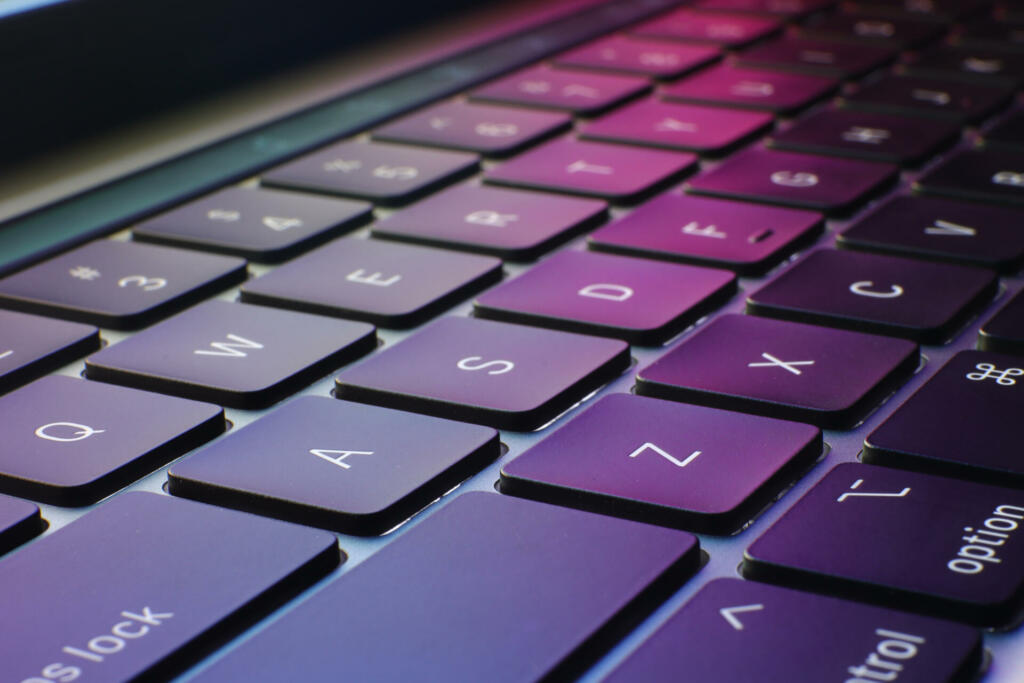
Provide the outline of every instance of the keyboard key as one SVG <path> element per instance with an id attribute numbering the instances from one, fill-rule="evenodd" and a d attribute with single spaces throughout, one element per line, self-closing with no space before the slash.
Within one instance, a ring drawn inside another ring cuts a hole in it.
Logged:
<path id="1" fill-rule="evenodd" d="M 365 321 L 379 326 L 396 328 L 411 327 L 430 318 L 489 285 L 499 281 L 502 275 L 501 262 L 494 258 L 364 239 L 340 239 L 250 282 L 240 291 L 241 301 Z"/>
<path id="2" fill-rule="evenodd" d="M 132 231 L 135 240 L 187 247 L 236 255 L 263 262 L 280 262 L 363 224 L 372 218 L 370 205 L 364 202 L 267 189 L 229 188 L 190 203 L 139 224 Z"/>
<path id="3" fill-rule="evenodd" d="M 856 78 L 889 62 L 896 56 L 895 50 L 886 47 L 791 37 L 785 37 L 748 48 L 738 54 L 737 63 L 742 66 L 761 68 L 795 70 L 840 79 Z"/>
<path id="4" fill-rule="evenodd" d="M 533 430 L 556 417 L 582 398 L 624 371 L 630 363 L 629 348 L 624 342 L 473 318 L 444 317 L 391 347 L 346 370 L 337 377 L 336 397 L 512 430 Z"/>
<path id="5" fill-rule="evenodd" d="M 10 311 L 0 311 L 0 395 L 39 376 L 56 369 L 101 347 L 98 330 L 94 327 Z"/>
<path id="6" fill-rule="evenodd" d="M 988 351 L 1024 355 L 1024 297 L 1018 293 L 979 329 L 978 348 Z"/>
<path id="7" fill-rule="evenodd" d="M 520 108 L 504 107 L 458 101 L 436 105 L 398 120 L 374 131 L 372 136 L 376 140 L 427 145 L 468 151 L 490 156 L 506 156 L 568 128 L 572 119 L 565 113 L 534 111 Z"/>
<path id="8" fill-rule="evenodd" d="M 0 494 L 0 556 L 45 531 L 46 525 L 41 516 L 39 508 L 35 505 L 19 499 Z"/>
<path id="9" fill-rule="evenodd" d="M 218 406 L 63 376 L 48 376 L 0 398 L 0 430 L 5 436 L 5 448 L 0 451 L 0 490 L 9 494 L 56 505 L 79 506 L 92 503 L 222 433 L 226 427 L 223 410 Z"/>
<path id="10" fill-rule="evenodd" d="M 640 95 L 649 90 L 652 85 L 643 78 L 585 72 L 577 70 L 565 70 L 553 69 L 543 66 L 535 66 L 490 83 L 472 92 L 470 98 L 475 101 L 494 102 L 557 109 L 585 115 L 595 114 L 612 107 L 626 100 Z"/>
<path id="11" fill-rule="evenodd" d="M 502 468 L 500 492 L 626 518 L 700 532 L 725 534 L 739 529 L 816 460 L 822 453 L 821 431 L 806 425 L 625 394 L 610 394 L 582 414 Z"/>
<path id="12" fill-rule="evenodd" d="M 906 72 L 917 75 L 930 75 L 944 78 L 967 79 L 980 84 L 991 86 L 1003 85 L 1013 87 L 1020 87 L 1024 82 L 1024 55 L 999 50 L 944 46 L 940 46 L 921 53 L 906 65 Z"/>
<path id="13" fill-rule="evenodd" d="M 323 397 L 302 396 L 172 467 L 168 474 L 169 493 L 348 534 L 375 535 L 391 529 L 497 458 L 500 454 L 498 434 L 492 429 Z"/>
<path id="14" fill-rule="evenodd" d="M 402 204 L 476 171 L 478 167 L 479 157 L 467 153 L 425 149 L 402 145 L 394 145 L 371 142 L 343 142 L 331 146 L 267 172 L 260 181 L 265 185 L 297 190 L 356 197 L 384 204 Z"/>
<path id="15" fill-rule="evenodd" d="M 335 535 L 152 493 L 132 492 L 119 496 L 54 533 L 7 557 L 0 565 L 0 583 L 18 588 L 0 594 L 0 613 L 4 613 L 10 637 L 0 641 L 0 660 L 13 680 L 49 680 L 56 671 L 94 681 L 166 680 L 281 602 L 299 593 L 339 563 L 339 552 Z"/>
<path id="16" fill-rule="evenodd" d="M 997 294 L 998 278 L 988 270 L 951 264 L 940 264 L 891 256 L 848 251 L 820 250 L 808 255 L 748 298 L 747 311 L 755 314 L 907 338 L 930 344 L 944 344 L 972 316 Z"/>
<path id="17" fill-rule="evenodd" d="M 852 40 L 905 49 L 909 49 L 935 40 L 946 32 L 946 27 L 939 22 L 902 17 L 898 18 L 883 15 L 863 14 L 831 14 L 814 18 L 799 27 L 800 35 L 821 40 Z"/>
<path id="18" fill-rule="evenodd" d="M 589 237 L 588 244 L 591 249 L 651 258 L 727 268 L 744 275 L 761 275 L 796 250 L 809 244 L 823 233 L 824 223 L 821 214 L 801 210 L 767 206 L 671 193 L 667 193 L 648 202 L 621 219 L 596 231 Z"/>
<path id="19" fill-rule="evenodd" d="M 264 407 L 307 384 L 316 378 L 372 350 L 376 345 L 375 328 L 364 323 L 332 319 L 308 314 L 216 300 L 203 303 L 167 321 L 109 347 L 86 359 L 86 377 L 240 408 Z"/>
<path id="20" fill-rule="evenodd" d="M 1002 485 L 1019 485 L 1024 479 L 1024 465 L 1015 451 L 1005 446 L 1017 438 L 1019 417 L 1024 409 L 1024 382 L 1017 379 L 1024 375 L 1018 358 L 978 351 L 963 351 L 958 353 L 866 439 L 862 457 L 864 462 L 922 471 Z"/>
<path id="21" fill-rule="evenodd" d="M 572 193 L 602 198 L 615 202 L 629 203 L 637 201 L 671 183 L 696 168 L 697 158 L 692 154 L 563 139 L 530 151 L 500 165 L 485 174 L 485 181 L 494 184 Z"/>
<path id="22" fill-rule="evenodd" d="M 947 261 L 990 268 L 1007 273 L 1016 272 L 1024 263 L 1024 233 L 1019 228 L 1020 215 L 1018 210 L 1007 207 L 963 203 L 939 198 L 899 196 L 885 203 L 837 236 L 837 246 L 934 260 Z"/>
<path id="23" fill-rule="evenodd" d="M 663 39 L 672 39 L 690 42 L 708 43 L 733 48 L 745 45 L 779 31 L 783 27 L 779 19 L 738 14 L 697 11 L 682 7 L 628 30 L 635 35 Z"/>
<path id="24" fill-rule="evenodd" d="M 954 32 L 953 38 L 955 44 L 973 48 L 1013 50 L 1019 51 L 1024 48 L 1024 24 L 1019 21 L 1008 21 L 989 18 L 981 18 L 960 27 Z"/>
<path id="25" fill-rule="evenodd" d="M 720 153 L 762 134 L 772 126 L 774 120 L 770 114 L 681 104 L 671 104 L 648 99 L 613 112 L 583 126 L 580 137 L 584 139 L 625 143 L 692 151 L 709 154 Z"/>
<path id="26" fill-rule="evenodd" d="M 649 682 L 674 682 L 685 678 L 708 681 L 842 681 L 861 683 L 892 680 L 902 683 L 950 683 L 970 679 L 978 673 L 984 660 L 981 633 L 970 627 L 888 609 L 726 577 L 708 583 L 605 679 L 607 683 Z"/>
<path id="27" fill-rule="evenodd" d="M 699 0 L 694 6 L 700 9 L 771 14 L 795 18 L 830 6 L 835 4 L 835 0 Z"/>
<path id="28" fill-rule="evenodd" d="M 654 345 L 664 342 L 728 300 L 737 290 L 736 277 L 730 272 L 690 266 L 656 262 L 593 252 L 563 251 L 545 260 L 525 273 L 481 295 L 474 304 L 475 316 L 595 335 L 617 337 L 635 344 Z M 673 292 L 670 298 L 664 292 Z"/>
<path id="29" fill-rule="evenodd" d="M 58 256 L 0 281 L 0 306 L 117 329 L 137 329 L 244 280 L 246 276 L 246 263 L 237 258 L 135 243 L 100 240 Z"/>
<path id="30" fill-rule="evenodd" d="M 372 229 L 372 236 L 377 237 L 489 254 L 511 260 L 530 260 L 602 222 L 607 217 L 607 206 L 603 201 L 472 185 L 463 185 L 452 188 L 378 221 Z"/>
<path id="31" fill-rule="evenodd" d="M 985 9 L 990 4 L 987 0 L 845 0 L 842 7 L 845 11 L 857 13 L 864 12 L 884 14 L 897 17 L 904 17 L 942 22 L 957 20 Z"/>
<path id="32" fill-rule="evenodd" d="M 661 94 L 666 100 L 766 110 L 782 114 L 788 114 L 805 107 L 833 92 L 839 84 L 834 80 L 817 76 L 753 69 L 740 68 L 730 65 L 713 67 L 662 89 Z"/>
<path id="33" fill-rule="evenodd" d="M 1006 626 L 1019 610 L 1024 580 L 1024 544 L 1013 536 L 1024 516 L 1024 492 L 870 465 L 848 463 L 838 465 L 747 550 L 741 571 L 746 578 L 830 592 L 909 611 L 936 614 L 981 626 Z"/>
<path id="34" fill-rule="evenodd" d="M 554 58 L 554 64 L 566 67 L 601 69 L 664 79 L 671 79 L 704 66 L 720 58 L 721 54 L 716 48 L 708 46 L 684 45 L 621 35 L 608 36 L 582 46 Z"/>
<path id="35" fill-rule="evenodd" d="M 1011 149 L 1019 153 L 1024 146 L 1024 111 L 1017 110 L 1001 120 L 983 134 L 983 143 L 985 148 L 1004 149 Z"/>
<path id="36" fill-rule="evenodd" d="M 393 543 L 197 675 L 195 681 L 294 680 L 323 681 L 336 679 L 340 670 L 353 681 L 443 680 L 500 683 L 574 679 L 623 632 L 679 586 L 699 565 L 698 541 L 687 533 L 481 492 L 469 492 L 396 539 Z"/>
<path id="37" fill-rule="evenodd" d="M 1015 204 L 1024 203 L 1024 158 L 1017 150 L 987 150 L 968 150 L 957 152 L 913 183 L 913 187 L 916 192 L 982 201 L 1005 202 Z"/>
<path id="38" fill-rule="evenodd" d="M 842 429 L 853 426 L 914 373 L 920 360 L 917 344 L 895 339 L 741 315 L 722 315 L 687 339 L 678 347 L 637 373 L 636 390 L 639 394 Z"/>
<path id="39" fill-rule="evenodd" d="M 845 213 L 897 179 L 898 167 L 890 165 L 856 160 L 837 159 L 757 148 L 751 148 L 732 156 L 719 166 L 688 181 L 686 191 L 698 194 L 770 203 L 831 213 Z"/>
<path id="40" fill-rule="evenodd" d="M 802 119 L 792 127 L 772 135 L 767 143 L 769 147 L 815 154 L 824 154 L 914 166 L 918 165 L 932 156 L 940 149 L 950 145 L 960 138 L 960 128 L 956 123 L 859 111 L 830 109 L 819 111 Z"/>
<path id="41" fill-rule="evenodd" d="M 923 77 L 895 75 L 888 75 L 860 86 L 851 94 L 844 94 L 839 103 L 841 107 L 869 111 L 877 111 L 901 115 L 922 116 L 951 119 L 961 125 L 981 120 L 1010 101 L 1012 91 L 1007 88 L 976 83 L 941 80 Z"/>

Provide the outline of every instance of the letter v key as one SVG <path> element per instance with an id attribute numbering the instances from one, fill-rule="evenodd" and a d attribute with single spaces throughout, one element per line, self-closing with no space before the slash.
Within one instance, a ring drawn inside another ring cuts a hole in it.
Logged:
<path id="1" fill-rule="evenodd" d="M 635 458 L 646 450 L 652 450 L 671 462 L 678 467 L 684 467 L 689 464 L 701 454 L 701 451 L 697 450 L 691 453 L 688 457 L 681 461 L 677 459 L 651 442 L 645 442 L 644 444 L 629 454 L 629 458 Z"/>

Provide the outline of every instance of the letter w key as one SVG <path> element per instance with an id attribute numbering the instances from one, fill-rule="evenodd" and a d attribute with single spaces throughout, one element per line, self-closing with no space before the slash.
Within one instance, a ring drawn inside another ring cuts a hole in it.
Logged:
<path id="1" fill-rule="evenodd" d="M 649 442 L 645 442 L 644 444 L 629 454 L 629 458 L 635 458 L 647 450 L 651 450 L 658 454 L 678 467 L 682 468 L 689 464 L 693 461 L 701 454 L 700 450 L 693 451 L 690 455 L 683 460 L 679 460 L 653 443 Z"/>
<path id="2" fill-rule="evenodd" d="M 210 344 L 215 350 L 202 349 L 194 350 L 194 354 L 203 355 L 233 357 L 247 357 L 247 353 L 239 349 L 260 349 L 264 348 L 262 344 L 247 339 L 238 335 L 232 334 L 227 334 L 226 338 L 230 340 L 229 342 L 211 342 Z"/>

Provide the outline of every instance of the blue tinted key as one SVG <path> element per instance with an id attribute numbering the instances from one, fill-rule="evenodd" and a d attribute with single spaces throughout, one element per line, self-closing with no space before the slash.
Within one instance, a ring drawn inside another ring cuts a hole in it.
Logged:
<path id="1" fill-rule="evenodd" d="M 1024 492 L 976 483 L 869 465 L 849 463 L 838 465 L 747 550 L 741 573 L 747 578 L 846 595 L 900 609 L 937 614 L 984 626 L 1007 625 L 1019 612 L 1024 594 L 1024 539 L 1019 538 L 1024 517 Z"/>
<path id="2" fill-rule="evenodd" d="M 0 311 L 0 394 L 5 392 L 36 377 L 59 367 L 100 347 L 100 337 L 95 327 L 10 311 Z"/>
<path id="3" fill-rule="evenodd" d="M 226 426 L 222 409 L 218 406 L 63 376 L 48 376 L 0 398 L 0 433 L 4 434 L 5 447 L 0 450 L 0 490 L 18 496 L 64 506 L 82 505 L 92 502 L 222 433 Z"/>
<path id="4" fill-rule="evenodd" d="M 626 394 L 611 394 L 599 400 L 591 408 L 502 468 L 500 492 L 652 523 L 710 533 L 730 533 L 749 520 L 821 454 L 821 432 L 812 426 Z"/>
<path id="5" fill-rule="evenodd" d="M 41 517 L 39 508 L 35 505 L 26 501 L 0 494 L 0 556 L 42 532 L 46 526 Z"/>
<path id="6" fill-rule="evenodd" d="M 0 640 L 0 661 L 8 681 L 50 681 L 55 672 L 93 682 L 170 679 L 198 657 L 268 611 L 272 605 L 301 591 L 340 562 L 336 538 L 332 534 L 156 494 L 133 492 L 119 496 L 67 526 L 0 561 L 0 585 L 18 588 L 0 593 L 0 614 L 4 615 L 6 637 Z"/>
<path id="7" fill-rule="evenodd" d="M 305 396 L 297 399 L 174 466 L 169 473 L 170 493 L 349 534 L 367 535 L 384 533 L 499 456 L 498 432 L 488 428 L 322 397 Z"/>
<path id="8" fill-rule="evenodd" d="M 143 326 L 245 279 L 246 269 L 245 262 L 237 258 L 136 243 L 100 240 L 66 253 L 0 281 L 0 306 L 118 329 L 133 329 Z"/>
<path id="9" fill-rule="evenodd" d="M 812 423 L 833 428 L 850 427 L 911 375 L 920 361 L 917 345 L 903 340 L 741 315 L 722 315 L 688 339 L 683 344 L 637 373 L 636 391 L 640 394 Z"/>
<path id="10" fill-rule="evenodd" d="M 696 539 L 687 533 L 481 492 L 471 492 L 458 498 L 419 525 L 405 531 L 394 542 L 195 677 L 197 682 L 258 680 L 337 681 L 340 673 L 352 681 L 479 681 L 506 683 L 572 679 L 611 643 L 625 623 L 632 623 L 680 585 L 697 567 L 699 551 Z"/>
<path id="11" fill-rule="evenodd" d="M 606 678 L 607 683 L 702 681 L 829 681 L 859 683 L 886 681 L 902 683 L 956 683 L 976 676 L 983 660 L 983 643 L 976 629 L 927 617 L 746 581 L 719 578 L 702 589 Z"/>
<path id="12" fill-rule="evenodd" d="M 374 349 L 376 337 L 373 326 L 363 323 L 332 319 L 309 314 L 215 300 L 197 306 L 161 324 L 109 347 L 86 359 L 86 374 L 89 378 L 238 407 L 263 407 L 294 391 L 327 372 Z"/>
<path id="13" fill-rule="evenodd" d="M 756 314 L 914 339 L 923 343 L 943 343 L 997 292 L 998 280 L 995 274 L 987 270 L 951 264 L 940 264 L 890 256 L 834 250 L 820 250 L 810 254 L 748 298 L 747 311 Z"/>

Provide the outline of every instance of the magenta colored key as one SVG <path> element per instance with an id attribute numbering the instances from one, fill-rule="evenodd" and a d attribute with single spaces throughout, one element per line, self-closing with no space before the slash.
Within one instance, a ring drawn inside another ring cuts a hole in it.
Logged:
<path id="1" fill-rule="evenodd" d="M 100 348 L 100 339 L 98 331 L 95 327 L 12 311 L 0 311 L 0 394 Z"/>
<path id="2" fill-rule="evenodd" d="M 372 132 L 375 140 L 428 145 L 474 152 L 490 156 L 502 156 L 511 154 L 569 127 L 572 118 L 563 113 L 534 111 L 521 108 L 504 107 L 458 101 L 436 105 L 386 125 Z"/>
<path id="3" fill-rule="evenodd" d="M 889 47 L 800 38 L 787 36 L 748 48 L 738 55 L 738 64 L 759 68 L 792 70 L 842 79 L 848 79 L 858 77 L 885 64 L 895 58 L 897 51 Z"/>
<path id="4" fill-rule="evenodd" d="M 852 683 L 891 681 L 901 683 L 957 683 L 974 679 L 985 661 L 981 634 L 971 627 L 889 609 L 753 582 L 728 578 L 711 581 L 662 625 L 603 681 L 607 683 L 676 683 L 680 681 L 830 681 Z"/>
<path id="5" fill-rule="evenodd" d="M 593 114 L 609 108 L 625 100 L 639 95 L 650 89 L 650 83 L 643 78 L 583 72 L 579 70 L 562 70 L 539 66 L 535 66 L 485 85 L 471 93 L 471 100 L 486 101 L 559 109 L 581 114 Z"/>
<path id="6" fill-rule="evenodd" d="M 796 17 L 834 5 L 836 0 L 698 0 L 695 6 L 701 9 L 771 14 L 789 17 Z"/>
<path id="7" fill-rule="evenodd" d="M 502 468 L 500 492 L 709 534 L 733 532 L 753 517 L 822 453 L 821 430 L 807 425 L 624 394 L 611 394 L 601 399 L 585 412 Z"/>
<path id="8" fill-rule="evenodd" d="M 485 173 L 485 181 L 489 183 L 572 193 L 599 197 L 618 202 L 633 202 L 676 180 L 696 167 L 697 158 L 692 154 L 562 139 L 525 153 Z"/>
<path id="9" fill-rule="evenodd" d="M 372 236 L 483 253 L 514 260 L 526 260 L 535 258 L 544 252 L 603 221 L 607 215 L 607 206 L 603 201 L 474 185 L 461 185 L 445 191 L 392 214 L 377 223 L 372 229 Z"/>
<path id="10" fill-rule="evenodd" d="M 736 276 L 727 271 L 658 262 L 592 252 L 564 251 L 552 256 L 519 276 L 481 295 L 474 304 L 476 316 L 596 335 L 617 337 L 636 344 L 653 345 L 663 342 L 725 302 L 737 289 Z"/>
<path id="11" fill-rule="evenodd" d="M 604 69 L 665 79 L 674 78 L 708 64 L 720 58 L 721 54 L 717 48 L 708 46 L 684 45 L 622 35 L 612 35 L 587 44 L 554 58 L 554 62 L 560 66 Z"/>
<path id="12" fill-rule="evenodd" d="M 336 395 L 341 398 L 493 426 L 501 429 L 530 430 L 543 425 L 595 389 L 624 371 L 630 362 L 629 349 L 625 342 L 473 318 L 444 317 L 391 347 L 346 370 L 337 377 Z"/>
<path id="13" fill-rule="evenodd" d="M 661 92 L 665 100 L 729 106 L 771 111 L 786 114 L 807 106 L 835 90 L 838 84 L 835 80 L 817 76 L 765 70 L 740 68 L 732 65 L 720 65 L 700 72 L 672 85 L 665 86 Z"/>
<path id="14" fill-rule="evenodd" d="M 392 529 L 500 455 L 498 434 L 494 429 L 323 397 L 302 396 L 177 464 L 168 472 L 169 490 L 172 494 L 350 534 L 373 535 Z"/>
<path id="15" fill-rule="evenodd" d="M 710 43 L 727 47 L 739 47 L 771 34 L 781 29 L 782 23 L 775 18 L 751 16 L 719 12 L 697 11 L 687 8 L 681 8 L 663 15 L 629 30 L 633 35 L 686 41 Z"/>
<path id="16" fill-rule="evenodd" d="M 825 222 L 820 214 L 802 210 L 767 206 L 671 193 L 667 193 L 648 202 L 623 218 L 592 233 L 588 243 L 591 249 L 666 260 L 728 268 L 744 275 L 761 274 L 801 247 L 810 243 L 822 233 Z"/>
<path id="17" fill-rule="evenodd" d="M 501 262 L 494 258 L 415 246 L 361 239 L 337 240 L 248 283 L 240 292 L 241 301 L 366 321 L 384 327 L 410 327 L 423 321 L 501 279 Z"/>
<path id="18" fill-rule="evenodd" d="M 409 146 L 367 142 L 343 142 L 331 146 L 271 170 L 264 175 L 261 181 L 264 185 L 277 186 L 289 189 L 352 196 L 385 204 L 401 204 L 431 191 L 435 188 L 470 174 L 477 169 L 479 160 L 476 155 L 459 152 L 425 149 Z"/>
<path id="19" fill-rule="evenodd" d="M 26 501 L 0 494 L 0 555 L 38 535 L 45 530 L 46 524 L 41 517 L 39 507 Z"/>
<path id="20" fill-rule="evenodd" d="M 897 166 L 855 160 L 839 159 L 756 148 L 752 148 L 736 154 L 714 169 L 694 178 L 687 183 L 687 191 L 700 194 L 785 205 L 833 213 L 846 212 L 897 179 L 899 171 Z"/>
<path id="21" fill-rule="evenodd" d="M 1009 626 L 1020 613 L 1024 591 L 1024 539 L 1020 538 L 1024 509 L 1024 491 L 857 463 L 844 463 L 834 468 L 746 551 L 741 573 L 747 578 L 847 596 L 899 609 L 940 615 L 981 626 Z"/>
<path id="22" fill-rule="evenodd" d="M 809 254 L 759 290 L 748 297 L 747 311 L 756 314 L 914 339 L 923 343 L 939 344 L 944 342 L 997 293 L 998 279 L 992 271 L 953 264 L 942 264 L 885 255 L 823 249 Z"/>
<path id="23" fill-rule="evenodd" d="M 917 344 L 903 340 L 742 315 L 722 315 L 684 340 L 680 346 L 637 373 L 636 391 L 641 394 L 786 419 L 809 422 L 823 427 L 850 428 L 912 374 L 920 362 Z"/>
<path id="24" fill-rule="evenodd" d="M 627 107 L 619 109 L 583 126 L 580 137 L 584 139 L 635 144 L 693 151 L 700 153 L 719 153 L 761 134 L 769 129 L 773 122 L 773 117 L 766 113 L 740 111 L 691 105 L 666 103 L 651 99 L 646 99 Z"/>
<path id="25" fill-rule="evenodd" d="M 223 410 L 217 406 L 64 376 L 46 376 L 0 399 L 0 430 L 4 435 L 4 448 L 0 450 L 0 491 L 56 505 L 77 506 L 89 504 L 222 433 L 226 427 Z"/>

